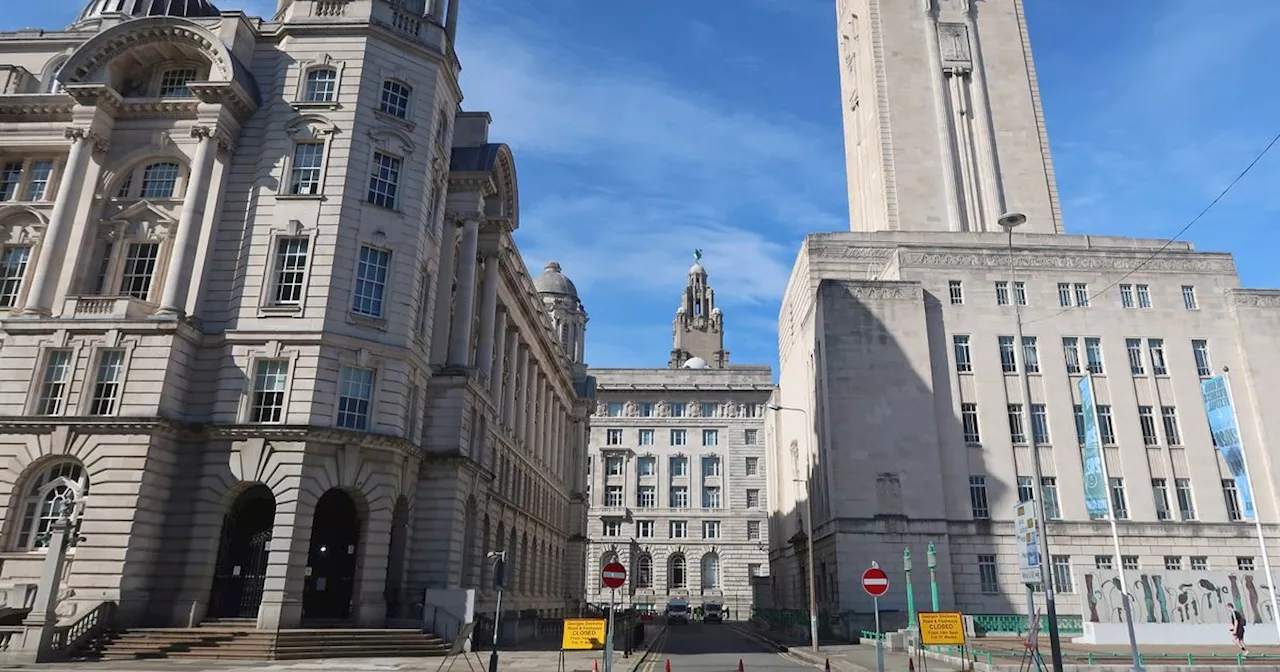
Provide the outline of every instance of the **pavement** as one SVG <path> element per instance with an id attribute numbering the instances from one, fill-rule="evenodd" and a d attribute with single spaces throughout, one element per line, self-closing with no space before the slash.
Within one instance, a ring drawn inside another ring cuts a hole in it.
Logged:
<path id="1" fill-rule="evenodd" d="M 821 666 L 778 650 L 777 646 L 752 634 L 743 626 L 729 623 L 711 624 L 694 622 L 689 624 L 668 626 L 664 637 L 658 640 L 635 672 L 667 672 L 667 663 L 671 672 L 735 672 L 741 668 L 745 672 L 810 672 Z"/>

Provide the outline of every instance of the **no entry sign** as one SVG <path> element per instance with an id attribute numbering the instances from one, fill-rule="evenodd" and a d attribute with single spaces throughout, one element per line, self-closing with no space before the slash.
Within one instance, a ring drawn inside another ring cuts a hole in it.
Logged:
<path id="1" fill-rule="evenodd" d="M 871 567 L 865 571 L 862 577 L 862 585 L 866 593 L 874 597 L 882 596 L 888 591 L 889 585 L 889 580 L 887 575 L 884 571 L 877 567 Z"/>
<path id="2" fill-rule="evenodd" d="M 601 572 L 602 580 L 605 586 L 611 589 L 615 589 L 619 588 L 625 583 L 626 577 L 626 570 L 624 566 L 617 562 L 610 562 L 603 567 Z"/>

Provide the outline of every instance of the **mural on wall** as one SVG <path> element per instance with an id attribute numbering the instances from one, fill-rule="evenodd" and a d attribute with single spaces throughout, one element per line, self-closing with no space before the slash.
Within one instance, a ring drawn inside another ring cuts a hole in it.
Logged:
<path id="1" fill-rule="evenodd" d="M 1229 605 L 1234 605 L 1244 613 L 1250 623 L 1274 622 L 1276 615 L 1272 613 L 1267 579 L 1265 573 L 1244 571 L 1126 570 L 1126 577 L 1130 583 L 1135 623 L 1208 624 L 1230 624 Z M 1084 616 L 1086 622 L 1103 623 L 1124 623 L 1124 612 L 1119 573 L 1114 570 L 1091 570 L 1083 574 L 1087 598 Z"/>

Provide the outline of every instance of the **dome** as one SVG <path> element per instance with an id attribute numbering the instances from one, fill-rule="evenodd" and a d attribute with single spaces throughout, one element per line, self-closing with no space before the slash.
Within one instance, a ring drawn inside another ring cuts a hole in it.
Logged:
<path id="1" fill-rule="evenodd" d="M 682 368 L 689 369 L 708 369 L 709 367 L 707 363 L 704 359 L 695 356 L 691 358 L 684 363 Z"/>
<path id="2" fill-rule="evenodd" d="M 193 18 L 219 16 L 220 11 L 207 0 L 90 0 L 77 20 L 82 21 L 100 17 L 105 14 L 120 13 L 137 18 L 152 16 L 167 16 Z"/>
<path id="3" fill-rule="evenodd" d="M 578 299 L 578 293 L 575 286 L 571 280 L 563 274 L 559 263 L 551 260 L 546 266 L 544 272 L 533 280 L 535 288 L 539 293 L 561 295 Z"/>
<path id="4" fill-rule="evenodd" d="M 695 262 L 690 268 L 688 272 L 689 275 L 705 275 L 706 272 L 703 266 L 699 263 Z"/>

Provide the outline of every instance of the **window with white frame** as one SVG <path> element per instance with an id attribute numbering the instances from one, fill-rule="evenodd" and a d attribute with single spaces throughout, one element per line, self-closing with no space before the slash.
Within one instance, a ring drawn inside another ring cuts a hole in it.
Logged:
<path id="1" fill-rule="evenodd" d="M 611 402 L 607 404 L 607 415 L 610 417 L 621 417 L 624 412 L 624 404 L 620 402 Z"/>
<path id="2" fill-rule="evenodd" d="M 277 239 L 274 262 L 274 284 L 271 296 L 273 306 L 295 306 L 301 304 L 304 291 L 309 249 L 309 239 L 305 237 L 282 237 Z"/>
<path id="3" fill-rule="evenodd" d="M 126 296 L 145 301 L 150 297 L 156 268 L 159 260 L 160 244 L 156 242 L 136 242 L 128 243 L 120 274 L 119 295 Z"/>
<path id="4" fill-rule="evenodd" d="M 179 194 L 185 187 L 185 169 L 181 164 L 168 160 L 139 164 L 126 174 L 115 195 L 119 199 L 138 199 L 165 200 L 178 198 Z"/>
<path id="5" fill-rule="evenodd" d="M 654 429 L 640 429 L 638 432 L 638 445 L 645 446 L 654 445 L 655 440 Z"/>
<path id="6" fill-rule="evenodd" d="M 762 526 L 761 521 L 756 520 L 747 522 L 747 539 L 753 541 L 761 539 L 762 533 L 761 534 Z"/>
<path id="7" fill-rule="evenodd" d="M 96 416 L 107 416 L 115 414 L 119 404 L 123 374 L 125 354 L 123 350 L 116 349 L 100 350 L 98 357 L 98 363 L 94 381 L 88 414 Z"/>
<path id="8" fill-rule="evenodd" d="M 745 463 L 745 476 L 755 476 L 759 474 L 759 457 L 746 457 L 744 461 Z"/>
<path id="9" fill-rule="evenodd" d="M 1121 284 L 1119 287 L 1122 307 L 1127 309 L 1134 307 L 1133 286 L 1130 284 Z"/>
<path id="10" fill-rule="evenodd" d="M 1064 358 L 1068 374 L 1077 374 L 1081 373 L 1081 361 L 1078 338 L 1074 337 L 1062 337 Z"/>
<path id="11" fill-rule="evenodd" d="M 1243 520 L 1243 509 L 1238 488 L 1235 479 L 1221 479 L 1221 484 L 1227 511 L 1228 520 L 1233 522 Z"/>
<path id="12" fill-rule="evenodd" d="M 607 476 L 620 476 L 624 474 L 625 466 L 623 458 L 615 455 L 605 457 L 605 471 Z"/>
<path id="13" fill-rule="evenodd" d="M 640 417 L 653 417 L 655 414 L 654 404 L 646 402 L 638 404 L 638 413 Z"/>
<path id="14" fill-rule="evenodd" d="M 1138 306 L 1141 309 L 1150 309 L 1152 304 L 1149 286 L 1146 284 L 1139 284 L 1135 286 L 1136 294 L 1137 292 Z"/>
<path id="15" fill-rule="evenodd" d="M 971 475 L 969 478 L 969 490 L 970 494 L 972 515 L 974 519 L 990 519 L 990 513 L 985 476 L 979 475 Z"/>
<path id="16" fill-rule="evenodd" d="M 12 201 L 17 199 L 23 179 L 25 161 L 11 159 L 0 162 L 0 202 Z"/>
<path id="17" fill-rule="evenodd" d="M 1025 444 L 1027 439 L 1023 421 L 1023 404 L 1007 404 L 1007 414 L 1011 438 L 1011 442 L 1017 444 Z"/>
<path id="18" fill-rule="evenodd" d="M 621 531 L 622 525 L 621 521 L 613 520 L 603 521 L 603 536 L 608 537 L 617 537 L 621 536 Z"/>
<path id="19" fill-rule="evenodd" d="M 760 507 L 760 497 L 761 491 L 757 488 L 746 489 L 746 506 L 750 509 L 755 509 Z"/>
<path id="20" fill-rule="evenodd" d="M 1030 407 L 1030 411 L 1031 429 L 1035 443 L 1041 445 L 1045 445 L 1051 443 L 1049 429 L 1049 425 L 1047 419 L 1047 409 L 1045 404 L 1039 403 L 1033 403 Z"/>
<path id="21" fill-rule="evenodd" d="M 700 408 L 702 417 L 716 417 L 718 414 L 718 404 L 714 402 L 702 402 Z"/>
<path id="22" fill-rule="evenodd" d="M 623 442 L 623 430 L 619 428 L 606 429 L 606 445 L 613 446 L 621 445 Z"/>
<path id="23" fill-rule="evenodd" d="M 1060 305 L 1062 307 L 1070 307 L 1072 304 L 1072 298 L 1071 287 L 1069 283 L 1057 283 L 1057 289 Z"/>
<path id="24" fill-rule="evenodd" d="M 989 594 L 994 595 L 1000 593 L 1000 588 L 998 576 L 997 560 L 995 555 L 979 555 L 977 559 L 980 579 L 980 588 L 983 594 Z"/>
<path id="25" fill-rule="evenodd" d="M 1034 497 L 1034 487 L 1033 478 L 1029 476 L 1018 476 L 1016 481 L 1017 489 L 1017 501 L 1020 503 L 1031 501 Z"/>
<path id="26" fill-rule="evenodd" d="M 290 168 L 289 193 L 293 195 L 315 195 L 321 193 L 321 179 L 325 153 L 325 142 L 297 142 L 295 146 Z"/>
<path id="27" fill-rule="evenodd" d="M 1250 572 L 1255 571 L 1255 562 L 1253 556 L 1237 556 L 1237 567 L 1238 571 Z"/>
<path id="28" fill-rule="evenodd" d="M 1139 569 L 1139 557 L 1135 555 L 1122 555 L 1121 558 L 1122 568 L 1126 570 L 1135 570 Z"/>
<path id="29" fill-rule="evenodd" d="M 1109 487 L 1111 499 L 1112 512 L 1117 520 L 1123 520 L 1128 518 L 1127 501 L 1127 497 L 1124 485 L 1124 478 L 1112 477 L 1109 480 Z"/>
<path id="30" fill-rule="evenodd" d="M 716 486 L 704 486 L 702 489 L 702 508 L 722 508 L 722 492 L 720 487 Z"/>
<path id="31" fill-rule="evenodd" d="M 416 306 L 415 333 L 425 338 L 427 337 L 427 330 L 429 315 L 429 301 L 431 285 L 431 276 L 429 270 L 424 267 L 420 273 Z M 511 363 L 504 357 L 503 375 L 504 381 L 500 385 L 509 379 Z"/>
<path id="32" fill-rule="evenodd" d="M 656 503 L 657 493 L 656 486 L 648 485 L 643 485 L 637 487 L 637 500 L 636 504 L 638 508 L 652 508 L 656 507 Z"/>
<path id="33" fill-rule="evenodd" d="M 655 476 L 657 472 L 656 469 L 656 457 L 652 456 L 643 456 L 636 459 L 637 470 L 638 476 Z"/>
<path id="34" fill-rule="evenodd" d="M 1103 354 L 1101 346 L 1101 338 L 1085 338 L 1085 347 L 1087 367 L 1088 372 L 1093 375 L 1102 375 L 1105 373 L 1104 366 Z"/>
<path id="35" fill-rule="evenodd" d="M 1195 291 L 1195 287 L 1190 285 L 1182 285 L 1181 290 L 1184 302 L 1184 307 L 1188 310 L 1198 310 L 1198 303 Z"/>
<path id="36" fill-rule="evenodd" d="M 997 305 L 1005 306 L 1010 304 L 1009 285 L 1008 281 L 995 281 L 995 292 Z"/>
<path id="37" fill-rule="evenodd" d="M 951 305 L 962 305 L 964 301 L 962 280 L 950 280 L 948 284 L 948 292 Z"/>
<path id="38" fill-rule="evenodd" d="M 180 67 L 165 70 L 161 75 L 158 94 L 162 98 L 189 98 L 193 97 L 188 87 L 189 83 L 196 80 L 198 73 L 196 68 L 190 67 Z"/>
<path id="39" fill-rule="evenodd" d="M 12 246 L 0 246 L 0 309 L 12 308 L 18 305 L 25 276 L 29 263 L 32 247 L 28 245 L 14 245 Z"/>
<path id="40" fill-rule="evenodd" d="M 669 504 L 670 508 L 682 509 L 689 507 L 689 490 L 687 486 L 671 486 L 669 493 Z"/>
<path id="41" fill-rule="evenodd" d="M 51 189 L 55 165 L 55 160 L 46 158 L 12 158 L 0 162 L 0 202 L 11 201 L 24 201 L 35 202 L 52 200 L 55 192 Z"/>
<path id="42" fill-rule="evenodd" d="M 1164 565 L 1166 570 L 1173 571 L 1178 571 L 1182 569 L 1182 556 L 1172 556 L 1168 555 L 1164 557 Z"/>
<path id="43" fill-rule="evenodd" d="M 1175 491 L 1181 519 L 1187 521 L 1196 519 L 1196 513 L 1191 483 L 1190 478 L 1175 478 Z"/>
<path id="44" fill-rule="evenodd" d="M 66 407 L 69 386 L 72 376 L 74 352 L 68 349 L 55 349 L 47 351 L 36 402 L 34 415 L 61 415 Z"/>
<path id="45" fill-rule="evenodd" d="M 1109 570 L 1114 568 L 1114 556 L 1110 555 L 1095 555 L 1094 558 L 1095 568 L 1098 569 Z"/>
<path id="46" fill-rule="evenodd" d="M 687 444 L 687 430 L 683 429 L 674 429 L 670 431 L 670 444 L 673 446 L 682 446 Z"/>
<path id="47" fill-rule="evenodd" d="M 705 478 L 721 476 L 721 459 L 717 456 L 703 456 L 701 460 L 702 470 L 702 476 Z"/>
<path id="48" fill-rule="evenodd" d="M 1213 373 L 1208 347 L 1207 340 L 1201 339 L 1192 339 L 1192 345 L 1193 353 L 1198 376 L 1203 377 L 1210 377 Z"/>
<path id="49" fill-rule="evenodd" d="M 1101 443 L 1105 445 L 1115 445 L 1116 443 L 1112 413 L 1112 409 L 1110 405 L 1096 405 L 1097 421 L 1097 425 Z"/>
<path id="50" fill-rule="evenodd" d="M 746 429 L 744 432 L 744 445 L 758 445 L 758 430 L 754 429 Z"/>
<path id="51" fill-rule="evenodd" d="M 1168 375 L 1168 371 L 1164 351 L 1163 339 L 1148 339 L 1148 349 L 1152 365 L 1153 374 L 1159 376 Z"/>
<path id="52" fill-rule="evenodd" d="M 1015 281 L 1011 284 L 1013 285 L 1014 300 L 1018 306 L 1028 306 L 1028 297 L 1026 289 L 1026 283 L 1022 281 Z"/>
<path id="53" fill-rule="evenodd" d="M 396 209 L 398 184 L 402 167 L 402 159 L 382 152 L 375 151 L 373 157 L 373 164 L 370 176 L 367 199 L 369 203 L 389 209 Z"/>
<path id="54" fill-rule="evenodd" d="M 1090 299 L 1087 283 L 1074 283 L 1073 288 L 1077 308 L 1078 307 L 1088 307 Z"/>
<path id="55" fill-rule="evenodd" d="M 611 485 L 605 487 L 605 495 L 604 506 L 612 508 L 622 507 L 624 504 L 624 488 L 620 485 Z"/>
<path id="56" fill-rule="evenodd" d="M 1017 373 L 1017 366 L 1014 337 L 1010 336 L 998 336 L 998 347 L 1002 370 L 1005 373 Z"/>
<path id="57" fill-rule="evenodd" d="M 1144 445 L 1151 446 L 1157 445 L 1159 442 L 1154 415 L 1154 409 L 1148 405 L 1139 405 L 1138 412 Z"/>
<path id="58" fill-rule="evenodd" d="M 67 460 L 59 460 L 44 468 L 31 479 L 20 502 L 12 511 L 21 511 L 21 524 L 14 539 L 16 550 L 23 551 L 35 550 L 47 546 L 50 529 L 67 509 L 88 494 L 89 484 L 86 470 L 78 463 Z"/>
<path id="59" fill-rule="evenodd" d="M 376 371 L 370 368 L 351 366 L 343 366 L 340 372 L 339 393 L 337 413 L 337 426 L 342 428 L 365 431 L 369 428 L 372 399 Z"/>
<path id="60" fill-rule="evenodd" d="M 955 365 L 957 373 L 972 373 L 972 363 L 970 345 L 970 337 L 967 335 L 953 335 L 953 348 L 955 360 Z"/>
<path id="61" fill-rule="evenodd" d="M 249 411 L 249 423 L 277 423 L 282 421 L 287 388 L 289 361 L 284 359 L 262 359 L 256 361 Z"/>
<path id="62" fill-rule="evenodd" d="M 1042 485 L 1041 491 L 1043 498 L 1043 504 L 1046 518 L 1050 520 L 1056 520 L 1061 519 L 1061 509 L 1059 501 L 1057 481 L 1055 477 L 1042 477 L 1041 481 Z"/>
<path id="63" fill-rule="evenodd" d="M 1040 368 L 1038 356 L 1037 337 L 1022 337 L 1023 359 L 1027 373 L 1040 373 Z"/>
<path id="64" fill-rule="evenodd" d="M 383 316 L 384 308 L 384 300 L 391 252 L 366 245 L 361 245 L 353 295 L 352 312 L 364 316 L 379 318 Z"/>
<path id="65" fill-rule="evenodd" d="M 1052 557 L 1051 565 L 1052 569 L 1052 577 L 1056 592 L 1064 594 L 1070 594 L 1074 593 L 1074 587 L 1070 565 L 1070 557 L 1063 555 L 1056 555 Z"/>
<path id="66" fill-rule="evenodd" d="M 963 437 L 966 444 L 977 444 L 981 442 L 979 427 L 977 403 L 967 402 L 961 404 L 961 409 Z"/>
<path id="67" fill-rule="evenodd" d="M 336 69 L 328 67 L 318 67 L 307 71 L 304 78 L 303 97 L 303 102 L 319 103 L 332 102 L 336 100 L 338 74 Z"/>
<path id="68" fill-rule="evenodd" d="M 1167 479 L 1163 478 L 1153 478 L 1151 481 L 1156 515 L 1158 520 L 1171 520 L 1173 515 L 1171 514 Z"/>
<path id="69" fill-rule="evenodd" d="M 687 538 L 687 521 L 679 520 L 669 521 L 669 537 L 673 539 L 680 539 Z"/>
<path id="70" fill-rule="evenodd" d="M 1126 340 L 1126 349 L 1129 363 L 1131 370 L 1131 374 L 1137 376 L 1145 373 L 1141 339 L 1131 338 Z"/>
<path id="71" fill-rule="evenodd" d="M 401 119 L 408 118 L 409 107 L 412 90 L 407 84 L 394 80 L 388 79 L 383 82 L 379 106 L 379 112 Z"/>
<path id="72" fill-rule="evenodd" d="M 678 456 L 669 457 L 669 468 L 671 477 L 683 477 L 688 475 L 688 461 L 686 457 Z"/>
<path id="73" fill-rule="evenodd" d="M 671 402 L 670 406 L 671 410 L 671 417 L 686 417 L 687 407 L 686 402 Z"/>
<path id="74" fill-rule="evenodd" d="M 1177 446 L 1182 445 L 1179 422 L 1176 407 L 1172 406 L 1162 406 L 1161 409 L 1162 422 L 1167 445 L 1172 446 Z"/>
<path id="75" fill-rule="evenodd" d="M 1190 569 L 1194 571 L 1207 571 L 1209 568 L 1209 564 L 1207 556 L 1190 556 L 1189 561 Z"/>
<path id="76" fill-rule="evenodd" d="M 703 533 L 702 535 L 704 539 L 716 539 L 720 538 L 720 521 L 703 521 L 702 525 L 703 529 Z"/>
<path id="77" fill-rule="evenodd" d="M 637 538 L 654 538 L 654 520 L 638 520 L 636 523 L 636 534 Z M 637 572 L 637 581 L 639 585 L 641 577 L 639 572 Z"/>

